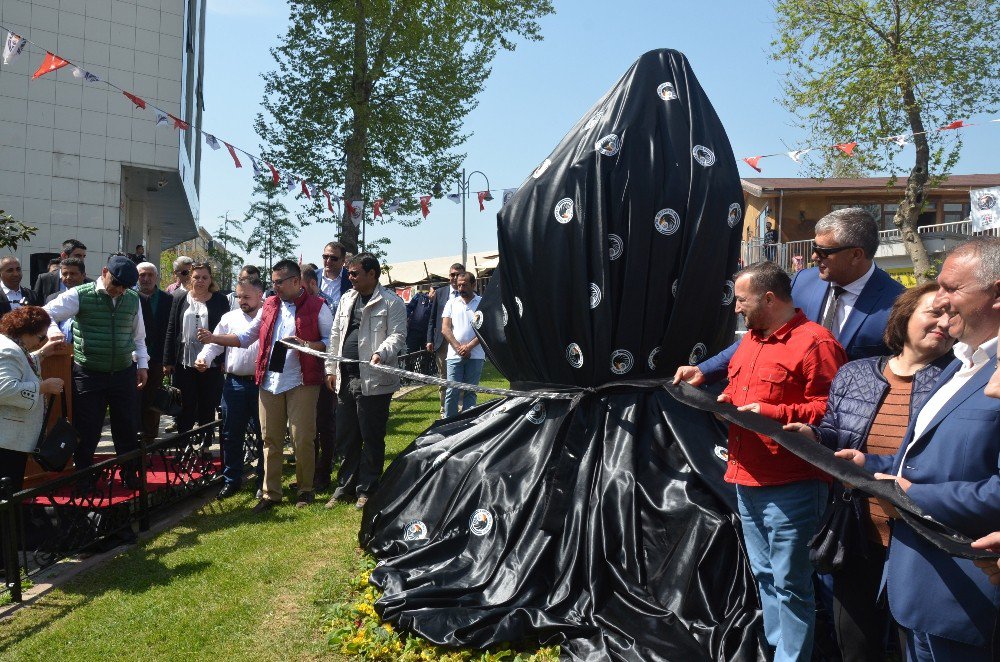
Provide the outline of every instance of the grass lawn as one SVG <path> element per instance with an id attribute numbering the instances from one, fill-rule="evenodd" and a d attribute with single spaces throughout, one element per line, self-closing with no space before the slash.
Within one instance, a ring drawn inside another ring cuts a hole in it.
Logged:
<path id="1" fill-rule="evenodd" d="M 184 519 L 178 527 L 145 541 L 98 569 L 74 579 L 0 624 L 0 660 L 156 660 L 179 659 L 270 660 L 349 659 L 333 650 L 327 640 L 330 625 L 330 606 L 350 600 L 359 592 L 357 576 L 365 561 L 356 543 L 361 514 L 349 503 L 325 511 L 323 498 L 309 508 L 298 510 L 287 500 L 262 518 L 250 514 L 254 494 L 247 488 L 238 496 L 222 502 L 214 501 Z M 387 441 L 388 463 L 438 416 L 437 388 L 425 386 L 393 402 Z M 482 379 L 483 385 L 506 387 L 506 381 L 488 364 Z"/>

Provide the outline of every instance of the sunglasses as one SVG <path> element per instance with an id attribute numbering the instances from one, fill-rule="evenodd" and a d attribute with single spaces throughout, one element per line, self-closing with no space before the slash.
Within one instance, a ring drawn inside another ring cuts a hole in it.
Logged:
<path id="1" fill-rule="evenodd" d="M 348 270 L 348 273 L 347 271 L 349 277 L 354 277 L 354 278 L 358 277 L 363 273 L 359 270 Z"/>
<path id="2" fill-rule="evenodd" d="M 289 280 L 299 278 L 296 276 L 289 276 L 284 278 L 272 279 L 272 285 L 277 286 L 281 285 L 284 282 Z"/>
<path id="3" fill-rule="evenodd" d="M 173 272 L 177 275 L 184 276 L 188 276 L 190 272 L 189 270 L 182 270 L 184 271 L 179 271 Z"/>
<path id="4" fill-rule="evenodd" d="M 859 248 L 852 245 L 836 247 L 822 247 L 814 243 L 811 246 L 812 253 L 816 255 L 821 259 L 825 259 L 832 255 L 848 249 Z"/>
<path id="5" fill-rule="evenodd" d="M 339 261 L 343 258 L 342 257 L 335 255 L 324 254 L 321 258 L 325 261 Z"/>

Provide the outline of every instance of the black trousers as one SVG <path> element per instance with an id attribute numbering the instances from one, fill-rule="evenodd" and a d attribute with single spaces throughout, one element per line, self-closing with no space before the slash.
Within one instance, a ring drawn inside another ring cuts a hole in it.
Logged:
<path id="1" fill-rule="evenodd" d="M 216 419 L 216 411 L 220 405 L 224 378 L 221 368 L 212 366 L 202 373 L 193 368 L 177 365 L 175 369 L 173 383 L 182 392 L 182 411 L 176 422 L 178 431 L 185 432 L 198 425 L 210 423 Z"/>
<path id="2" fill-rule="evenodd" d="M 345 456 L 338 475 L 337 496 L 357 494 L 368 494 L 374 491 L 382 472 L 385 454 L 385 437 L 392 394 L 364 396 L 361 391 L 361 381 L 359 377 L 342 375 L 338 396 L 337 419 L 337 434 L 338 446 L 345 448 Z"/>
<path id="3" fill-rule="evenodd" d="M 5 478 L 10 479 L 12 494 L 22 490 L 28 453 L 2 448 L 0 448 L 0 479 Z M 0 536 L 0 570 L 6 566 L 2 557 L 7 548 L 7 540 Z"/>
<path id="4" fill-rule="evenodd" d="M 850 557 L 843 568 L 833 575 L 833 615 L 837 641 L 843 660 L 881 662 L 885 660 L 886 641 L 890 620 L 888 607 L 884 600 L 880 604 L 878 596 L 886 550 L 880 543 L 868 542 L 868 558 Z M 894 627 L 891 633 L 897 634 Z"/>
<path id="5" fill-rule="evenodd" d="M 317 441 L 315 445 L 315 452 L 316 460 L 313 486 L 330 482 L 333 467 L 337 458 L 344 455 L 343 449 L 337 446 L 336 427 L 337 397 L 325 384 L 320 386 L 317 402 L 316 419 Z"/>
<path id="6" fill-rule="evenodd" d="M 139 392 L 136 386 L 136 365 L 116 372 L 105 373 L 86 370 L 74 362 L 73 369 L 73 423 L 80 437 L 80 442 L 74 456 L 75 468 L 80 469 L 91 467 L 105 420 L 105 412 L 110 409 L 111 432 L 116 453 L 122 454 L 138 448 Z"/>

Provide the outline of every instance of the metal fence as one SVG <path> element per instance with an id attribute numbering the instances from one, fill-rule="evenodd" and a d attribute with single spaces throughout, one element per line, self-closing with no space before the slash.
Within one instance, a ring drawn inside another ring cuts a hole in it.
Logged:
<path id="1" fill-rule="evenodd" d="M 141 531 L 148 530 L 151 513 L 184 499 L 221 479 L 221 463 L 209 449 L 221 422 L 217 421 L 186 432 L 168 436 L 147 445 L 140 440 L 140 448 L 13 494 L 9 478 L 0 482 L 0 544 L 3 564 L 5 589 L 12 601 L 22 602 L 22 582 L 63 558 L 88 550 L 135 540 L 134 525 Z M 249 430 L 243 461 L 248 465 L 257 459 L 257 430 Z"/>

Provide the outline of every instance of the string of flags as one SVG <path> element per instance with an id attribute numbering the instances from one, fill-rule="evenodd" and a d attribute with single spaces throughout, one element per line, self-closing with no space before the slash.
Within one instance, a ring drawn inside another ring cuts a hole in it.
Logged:
<path id="1" fill-rule="evenodd" d="M 859 146 L 859 142 L 853 141 L 825 146 L 801 148 L 789 151 L 745 157 L 741 160 L 759 173 L 763 171 L 759 164 L 762 159 L 782 156 L 786 156 L 796 163 L 801 163 L 803 158 L 810 152 L 824 150 L 836 150 L 848 157 L 852 157 Z M 946 125 L 930 131 L 913 132 L 879 138 L 880 141 L 893 143 L 902 149 L 911 143 L 915 136 L 936 132 L 951 131 L 993 123 L 1000 123 L 1000 118 L 977 123 L 973 123 L 962 120 L 955 120 Z"/>
<path id="2" fill-rule="evenodd" d="M 156 106 L 152 103 L 129 91 L 88 71 L 66 59 L 0 25 L 0 30 L 7 30 L 7 35 L 2 56 L 3 66 L 12 65 L 29 45 L 45 53 L 42 63 L 32 75 L 33 80 L 65 67 L 73 66 L 73 76 L 89 83 L 103 83 L 123 94 L 137 109 L 152 111 L 156 126 L 165 125 L 180 131 L 196 131 L 204 137 L 205 144 L 214 151 L 220 151 L 224 145 L 236 168 L 243 169 L 241 155 L 248 160 L 256 177 L 269 176 L 275 186 L 284 186 L 288 194 L 298 189 L 300 195 L 309 200 L 319 201 L 322 196 L 330 213 L 350 220 L 356 227 L 360 227 L 367 200 L 347 200 L 291 172 L 280 170 L 272 163 L 235 145 Z M 372 206 L 373 218 L 384 218 L 384 214 L 395 214 L 404 203 L 405 198 L 397 197 L 388 201 L 382 198 L 374 200 Z M 503 204 L 512 196 L 516 188 L 476 191 L 480 212 L 485 211 L 485 202 L 494 200 L 492 192 L 502 192 Z M 426 219 L 431 211 L 432 195 L 419 195 L 418 200 L 422 216 Z M 457 193 L 447 194 L 448 199 L 460 205 L 462 197 Z M 344 214 L 341 213 L 340 202 L 344 202 Z"/>

